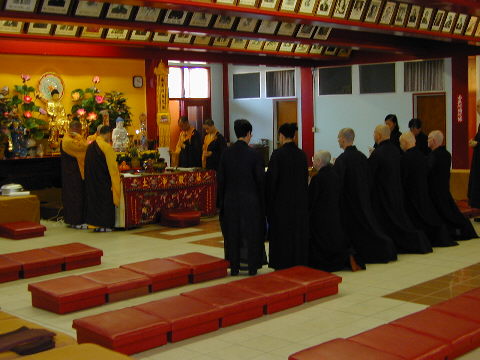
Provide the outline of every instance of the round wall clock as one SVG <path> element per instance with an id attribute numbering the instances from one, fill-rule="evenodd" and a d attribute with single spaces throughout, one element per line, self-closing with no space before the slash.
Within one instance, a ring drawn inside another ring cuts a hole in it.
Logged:
<path id="1" fill-rule="evenodd" d="M 38 85 L 38 89 L 40 97 L 43 101 L 49 101 L 52 99 L 51 92 L 56 89 L 59 93 L 59 99 L 63 98 L 64 92 L 64 85 L 63 81 L 59 75 L 55 73 L 50 72 L 42 75 L 39 81 Z"/>

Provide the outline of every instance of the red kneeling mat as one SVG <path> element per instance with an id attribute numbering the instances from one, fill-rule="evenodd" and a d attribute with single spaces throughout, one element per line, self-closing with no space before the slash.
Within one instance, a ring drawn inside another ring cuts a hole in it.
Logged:
<path id="1" fill-rule="evenodd" d="M 210 280 L 227 276 L 229 263 L 226 260 L 216 257 L 197 252 L 193 252 L 175 256 L 169 257 L 165 259 L 191 267 L 190 282 L 195 283 Z"/>
<path id="2" fill-rule="evenodd" d="M 70 270 L 98 265 L 101 263 L 101 258 L 103 255 L 103 250 L 80 243 L 69 243 L 69 244 L 47 247 L 43 249 L 54 254 L 63 256 L 65 261 L 64 262 L 64 270 Z"/>
<path id="3" fill-rule="evenodd" d="M 21 222 L 16 222 L 4 223 L 0 224 L 0 236 L 12 239 L 24 239 L 28 238 L 44 236 L 44 232 L 47 230 L 46 227 L 38 223 L 26 221 Z"/>
<path id="4" fill-rule="evenodd" d="M 201 212 L 194 210 L 165 210 L 167 211 L 162 211 L 161 216 L 161 224 L 165 226 L 178 227 L 186 227 L 198 225 L 200 222 Z"/>
<path id="5" fill-rule="evenodd" d="M 28 278 L 59 272 L 62 270 L 62 265 L 64 261 L 64 257 L 60 255 L 56 255 L 42 249 L 35 249 L 13 253 L 4 254 L 3 256 L 16 262 L 21 263 L 22 269 L 20 274 L 22 278 Z"/>
<path id="6" fill-rule="evenodd" d="M 7 258 L 3 256 L 0 256 L 0 283 L 10 281 L 16 280 L 20 278 L 21 265 L 22 264 L 18 262 Z"/>

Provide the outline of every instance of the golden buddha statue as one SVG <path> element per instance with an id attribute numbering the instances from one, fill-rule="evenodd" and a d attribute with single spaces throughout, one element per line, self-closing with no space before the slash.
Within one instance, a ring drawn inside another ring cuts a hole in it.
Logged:
<path id="1" fill-rule="evenodd" d="M 48 141 L 52 149 L 57 148 L 59 144 L 59 137 L 64 135 L 68 130 L 68 121 L 63 104 L 60 102 L 58 90 L 55 89 L 51 91 L 51 100 L 47 102 L 47 113 L 51 119 L 49 125 L 50 135 Z"/>

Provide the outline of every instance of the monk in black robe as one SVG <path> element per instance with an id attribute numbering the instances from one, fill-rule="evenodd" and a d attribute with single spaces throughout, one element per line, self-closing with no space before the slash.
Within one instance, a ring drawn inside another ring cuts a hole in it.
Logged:
<path id="1" fill-rule="evenodd" d="M 390 140 L 390 128 L 386 125 L 379 125 L 375 128 L 374 135 L 374 139 L 378 146 L 372 153 L 368 161 L 372 176 L 372 199 L 373 209 L 377 219 L 386 234 L 393 239 L 398 252 L 405 253 L 427 253 L 432 251 L 430 243 L 423 231 L 414 228 L 404 209 L 400 165 L 400 158 L 401 156 L 396 147 Z"/>
<path id="2" fill-rule="evenodd" d="M 476 238 L 478 237 L 471 223 L 459 210 L 450 192 L 450 177 L 451 155 L 443 144 L 444 137 L 442 131 L 436 130 L 430 133 L 428 137 L 429 147 L 433 150 L 428 156 L 428 181 L 431 198 L 441 218 L 446 225 L 453 239 L 458 240 L 464 240 Z"/>
<path id="3" fill-rule="evenodd" d="M 421 120 L 417 118 L 414 118 L 410 120 L 408 124 L 410 131 L 415 137 L 416 142 L 416 146 L 419 151 L 425 155 L 428 155 L 431 151 L 429 147 L 428 146 L 428 137 L 422 130 L 422 124 Z"/>
<path id="4" fill-rule="evenodd" d="M 366 267 L 359 265 L 348 247 L 348 244 L 344 230 L 341 223 L 340 210 L 340 182 L 338 176 L 330 163 L 331 156 L 329 152 L 325 151 L 319 151 L 314 155 L 313 162 L 313 166 L 319 171 L 311 179 L 308 190 L 309 202 L 309 228 L 310 232 L 309 253 L 309 266 L 311 267 L 330 272 L 337 271 L 350 267 L 354 271 L 359 270 Z"/>
<path id="5" fill-rule="evenodd" d="M 308 265 L 308 166 L 305 153 L 296 146 L 294 139 L 297 129 L 297 125 L 293 123 L 284 123 L 278 130 L 281 147 L 273 152 L 270 159 L 266 176 L 266 188 L 269 252 L 269 267 L 277 270 L 299 265 Z"/>
<path id="6" fill-rule="evenodd" d="M 265 216 L 265 174 L 263 160 L 257 152 L 248 146 L 252 135 L 252 126 L 247 120 L 241 119 L 234 122 L 234 128 L 238 141 L 225 150 L 221 159 L 217 175 L 218 193 L 217 199 L 220 212 L 219 218 L 224 241 L 225 259 L 230 262 L 231 275 L 237 275 L 242 264 L 242 270 L 246 267 L 251 275 L 255 275 L 258 269 L 266 263 L 266 258 L 264 244 L 266 227 Z"/>
<path id="7" fill-rule="evenodd" d="M 85 156 L 88 144 L 81 134 L 82 128 L 80 121 L 72 121 L 69 125 L 69 131 L 64 136 L 60 145 L 61 157 L 62 189 L 62 198 L 64 222 L 73 228 L 80 229 L 86 229 L 85 218 L 85 201 L 84 168 Z"/>
<path id="8" fill-rule="evenodd" d="M 220 159 L 223 152 L 226 149 L 227 145 L 226 141 L 222 134 L 217 130 L 214 123 L 210 118 L 204 121 L 203 127 L 206 133 L 204 140 L 203 146 L 202 161 L 202 167 L 211 170 L 217 170 L 219 165 Z"/>
<path id="9" fill-rule="evenodd" d="M 202 167 L 202 143 L 200 135 L 197 130 L 190 126 L 187 116 L 182 116 L 179 120 L 178 124 L 181 131 L 179 137 L 175 152 L 178 157 L 178 167 Z"/>
<path id="10" fill-rule="evenodd" d="M 470 171 L 469 177 L 468 192 L 468 203 L 471 207 L 476 208 L 480 208 L 480 124 L 477 131 L 477 133 L 474 138 L 469 141 L 469 146 L 473 148 L 473 153 Z M 478 217 L 474 220 L 476 221 L 480 220 Z"/>
<path id="11" fill-rule="evenodd" d="M 87 205 L 86 216 L 86 222 L 94 227 L 94 231 L 111 231 L 115 224 L 115 206 L 119 206 L 120 198 L 120 177 L 115 153 L 111 145 L 111 128 L 108 126 L 103 126 L 100 131 L 99 136 L 88 146 L 85 159 L 85 180 Z"/>
<path id="12" fill-rule="evenodd" d="M 345 128 L 339 131 L 338 139 L 339 145 L 345 151 L 335 160 L 334 169 L 339 177 L 340 187 L 340 204 L 342 224 L 347 233 L 347 238 L 352 242 L 349 246 L 354 249 L 358 258 L 365 263 L 385 263 L 397 259 L 395 246 L 392 240 L 381 229 L 376 219 L 372 209 L 370 193 L 370 178 L 368 166 L 368 161 L 364 154 L 357 150 L 353 143 L 355 135 L 353 129 Z"/>
<path id="13" fill-rule="evenodd" d="M 427 158 L 415 144 L 415 137 L 413 133 L 408 132 L 401 135 L 400 140 L 401 147 L 404 152 L 401 159 L 401 170 L 405 209 L 415 227 L 424 231 L 428 238 L 432 246 L 452 246 L 457 244 L 451 237 L 446 226 L 442 222 L 431 200 L 429 192 L 427 179 L 428 175 Z"/>

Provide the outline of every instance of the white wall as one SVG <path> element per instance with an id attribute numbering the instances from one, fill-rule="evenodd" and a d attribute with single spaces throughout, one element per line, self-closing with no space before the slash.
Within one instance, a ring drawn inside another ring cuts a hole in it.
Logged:
<path id="1" fill-rule="evenodd" d="M 315 74 L 315 124 L 316 130 L 315 137 L 315 151 L 322 149 L 330 151 L 333 157 L 337 157 L 342 152 L 338 145 L 337 136 L 340 129 L 347 127 L 353 128 L 356 134 L 355 143 L 358 149 L 368 155 L 368 148 L 373 145 L 373 131 L 376 125 L 383 123 L 386 115 L 392 113 L 397 115 L 401 132 L 408 131 L 408 122 L 413 116 L 413 97 L 411 92 L 404 92 L 404 69 L 403 62 L 398 62 L 396 66 L 396 93 L 370 94 L 359 94 L 359 66 L 352 66 L 352 95 L 318 95 L 318 73 Z M 446 137 L 447 147 L 451 152 L 451 111 L 452 107 L 451 100 L 451 59 L 445 59 L 445 83 L 447 108 L 446 109 L 447 133 Z"/>
<path id="2" fill-rule="evenodd" d="M 292 68 L 285 68 L 261 66 L 245 66 L 229 65 L 229 83 L 230 105 L 230 138 L 233 143 L 236 139 L 234 129 L 234 120 L 242 118 L 246 119 L 251 122 L 253 127 L 252 138 L 252 143 L 260 143 L 262 139 L 268 139 L 271 152 L 273 148 L 274 132 L 274 100 L 279 98 L 266 98 L 266 72 L 270 70 L 284 70 Z M 253 72 L 260 72 L 260 98 L 256 99 L 233 99 L 233 74 L 250 73 Z M 300 70 L 296 67 L 295 72 L 296 83 L 295 86 L 296 96 L 298 107 L 297 112 L 298 126 L 301 130 L 301 122 L 300 99 L 301 90 L 300 77 Z M 301 147 L 301 131 L 299 131 L 299 138 L 298 140 Z"/>
<path id="3" fill-rule="evenodd" d="M 220 133 L 224 134 L 224 117 L 223 94 L 223 68 L 222 64 L 216 63 L 209 64 L 210 69 L 211 85 L 211 115 L 217 129 Z"/>

